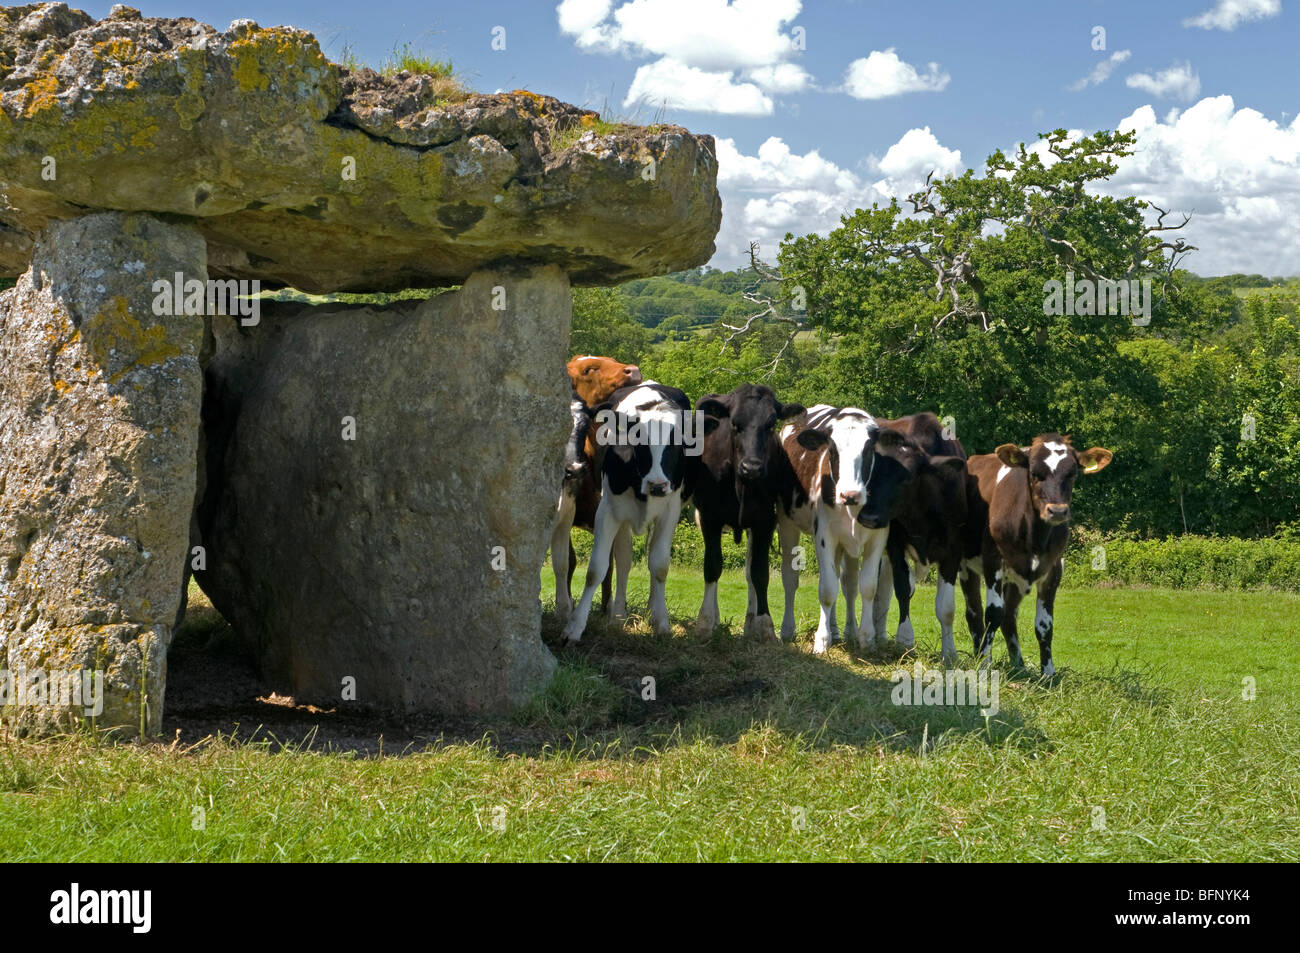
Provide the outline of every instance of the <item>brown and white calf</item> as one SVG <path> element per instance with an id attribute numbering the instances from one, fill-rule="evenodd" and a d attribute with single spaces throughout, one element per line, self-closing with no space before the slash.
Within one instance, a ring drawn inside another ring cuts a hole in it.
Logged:
<path id="1" fill-rule="evenodd" d="M 601 467 L 602 489 L 595 517 L 593 549 L 584 590 L 563 632 L 566 641 L 580 641 L 588 620 L 596 585 L 605 577 L 615 540 L 624 534 L 648 533 L 647 554 L 651 575 L 649 609 L 651 627 L 656 634 L 665 635 L 671 632 L 665 590 L 674 531 L 681 511 L 687 453 L 697 452 L 702 435 L 692 419 L 689 398 L 680 390 L 649 381 L 618 391 L 596 409 L 593 422 L 604 451 Z"/>
<path id="2" fill-rule="evenodd" d="M 782 445 L 795 477 L 780 495 L 778 506 L 778 530 L 782 552 L 782 573 L 786 600 L 781 637 L 788 642 L 794 638 L 794 601 L 799 579 L 793 555 L 802 533 L 814 537 L 819 567 L 820 617 L 812 651 L 823 654 L 836 639 L 835 601 L 842 576 L 846 601 L 845 638 L 856 638 L 860 647 L 866 648 L 885 634 L 876 632 L 871 610 L 889 530 L 889 517 L 867 491 L 871 467 L 875 461 L 874 445 L 880 429 L 874 417 L 859 409 L 816 405 L 782 428 Z M 859 592 L 863 601 L 862 628 L 855 622 L 854 599 Z"/>
<path id="3" fill-rule="evenodd" d="M 967 514 L 966 455 L 959 441 L 947 434 L 936 415 L 926 412 L 893 420 L 877 419 L 882 429 L 875 443 L 876 458 L 867 490 L 891 516 L 890 531 L 874 606 L 875 628 L 880 633 L 885 629 L 891 591 L 900 605 L 896 642 L 902 650 L 914 646 L 914 631 L 910 615 L 910 603 L 916 581 L 927 577 L 931 564 L 937 567 L 935 610 L 941 628 L 944 663 L 954 665 L 957 657 L 953 628 L 955 613 L 955 592 L 964 551 Z"/>
<path id="4" fill-rule="evenodd" d="M 970 484 L 967 548 L 961 574 L 967 616 L 977 655 L 991 654 L 994 632 L 1001 627 L 1013 667 L 1024 668 L 1017 630 L 1017 609 L 1032 585 L 1038 586 L 1034 627 L 1039 644 L 1042 675 L 1049 678 L 1056 673 L 1051 653 L 1054 601 L 1062 576 L 1063 554 L 1068 542 L 1070 507 L 1074 485 L 1078 475 L 1096 473 L 1108 465 L 1114 455 L 1100 446 L 1079 453 L 1070 444 L 1069 438 L 1053 432 L 1037 436 L 1028 448 L 1009 443 L 998 446 L 994 454 L 972 455 L 967 462 Z M 979 574 L 981 570 L 986 588 L 984 618 L 980 620 Z"/>
<path id="5" fill-rule="evenodd" d="M 583 355 L 572 358 L 566 366 L 572 389 L 571 405 L 572 429 L 565 449 L 563 481 L 551 530 L 551 559 L 555 582 L 555 612 L 560 621 L 567 620 L 572 610 L 571 581 L 577 565 L 571 542 L 571 530 L 574 526 L 594 532 L 594 519 L 600 496 L 599 451 L 592 425 L 592 408 L 603 403 L 620 388 L 641 383 L 640 368 L 634 364 L 625 364 L 608 357 Z M 608 616 L 615 617 L 625 614 L 627 575 L 632 559 L 632 540 L 630 534 L 614 542 L 613 558 L 618 570 L 618 596 L 611 603 L 609 575 L 602 583 L 602 603 Z"/>

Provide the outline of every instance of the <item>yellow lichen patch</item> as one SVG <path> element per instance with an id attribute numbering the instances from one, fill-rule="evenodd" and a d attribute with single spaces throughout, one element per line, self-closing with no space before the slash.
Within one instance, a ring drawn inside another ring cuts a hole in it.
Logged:
<path id="1" fill-rule="evenodd" d="M 52 76 L 44 76 L 27 84 L 24 90 L 26 94 L 23 110 L 23 118 L 31 118 L 39 112 L 56 105 L 56 98 L 59 88 L 59 82 Z"/>
<path id="2" fill-rule="evenodd" d="M 138 62 L 141 58 L 141 53 L 134 43 L 128 38 L 122 37 L 117 37 L 94 45 L 92 52 L 96 59 L 103 60 L 111 60 L 121 65 L 126 65 Z"/>
<path id="3" fill-rule="evenodd" d="M 116 295 L 105 310 L 97 312 L 85 323 L 86 341 L 97 363 L 102 367 L 109 367 L 115 352 L 117 360 L 123 362 L 122 368 L 109 376 L 109 385 L 115 384 L 132 370 L 140 367 L 159 364 L 182 355 L 185 349 L 168 339 L 167 326 L 161 323 L 146 327 L 129 311 L 127 298 Z"/>
<path id="4" fill-rule="evenodd" d="M 65 380 L 61 379 L 56 379 L 53 383 L 53 387 L 56 393 L 61 396 L 71 389 L 72 385 Z"/>

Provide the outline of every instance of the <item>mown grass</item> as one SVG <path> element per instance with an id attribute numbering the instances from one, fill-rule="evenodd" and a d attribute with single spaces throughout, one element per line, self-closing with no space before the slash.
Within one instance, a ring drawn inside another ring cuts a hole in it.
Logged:
<path id="1" fill-rule="evenodd" d="M 1300 788 L 1297 626 L 1300 597 L 1289 594 L 1067 590 L 1057 600 L 1057 683 L 1002 677 L 998 714 L 985 720 L 973 706 L 899 707 L 890 703 L 891 675 L 901 663 L 891 654 L 861 656 L 838 645 L 826 657 L 811 656 L 808 632 L 816 621 L 813 580 L 806 578 L 796 606 L 803 637 L 791 647 L 738 635 L 746 592 L 740 573 L 727 572 L 719 595 L 728 625 L 704 636 L 678 627 L 671 638 L 653 637 L 635 611 L 625 631 L 595 623 L 578 648 L 558 648 L 562 666 L 551 688 L 514 716 L 483 725 L 481 737 L 373 758 L 323 752 L 308 739 L 284 749 L 214 737 L 196 745 L 98 744 L 80 736 L 47 743 L 0 742 L 0 860 L 472 860 L 485 859 L 1300 860 L 1295 819 Z M 703 590 L 698 573 L 675 566 L 669 580 L 670 605 L 678 622 L 689 622 Z M 937 665 L 938 633 L 932 612 L 933 590 L 922 586 L 914 602 L 920 658 Z M 639 566 L 629 587 L 632 609 L 643 609 L 649 579 Z M 555 646 L 560 624 L 547 616 L 545 636 Z M 642 699 L 646 676 L 654 678 L 656 699 Z M 1254 700 L 1242 698 L 1246 678 L 1254 679 Z"/>

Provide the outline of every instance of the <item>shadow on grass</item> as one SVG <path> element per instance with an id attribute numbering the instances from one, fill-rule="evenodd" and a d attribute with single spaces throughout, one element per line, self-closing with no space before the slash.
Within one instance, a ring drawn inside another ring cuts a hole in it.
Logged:
<path id="1" fill-rule="evenodd" d="M 807 632 L 795 645 L 736 634 L 726 624 L 702 636 L 678 618 L 670 637 L 652 635 L 641 616 L 633 614 L 622 627 L 594 617 L 581 644 L 561 645 L 561 624 L 550 612 L 543 615 L 542 636 L 560 662 L 551 684 L 515 714 L 492 719 L 452 718 L 429 714 L 397 715 L 350 706 L 327 709 L 303 705 L 261 683 L 228 625 L 213 608 L 198 604 L 191 609 L 171 648 L 163 740 L 191 744 L 213 735 L 297 750 L 308 737 L 313 750 L 352 752 L 361 756 L 417 752 L 431 745 L 483 742 L 504 754 L 538 755 L 558 748 L 595 757 L 643 757 L 667 746 L 685 743 L 732 744 L 761 726 L 815 749 L 849 746 L 920 754 L 964 738 L 997 747 L 1050 751 L 1051 741 L 1018 706 L 1025 692 L 1001 671 L 997 712 L 985 718 L 978 704 L 897 705 L 893 702 L 894 672 L 913 667 L 892 645 L 881 652 L 862 653 L 839 644 L 825 656 L 812 656 Z M 938 667 L 938 659 L 926 657 L 926 667 Z"/>

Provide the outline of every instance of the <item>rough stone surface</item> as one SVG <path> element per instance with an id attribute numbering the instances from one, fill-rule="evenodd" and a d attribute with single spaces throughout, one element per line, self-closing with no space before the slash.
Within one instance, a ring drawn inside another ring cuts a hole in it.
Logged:
<path id="1" fill-rule="evenodd" d="M 209 244 L 209 268 L 214 277 L 254 278 L 313 291 L 378 290 L 456 284 L 477 269 L 515 260 L 559 264 L 575 283 L 604 284 L 696 266 L 710 259 L 721 214 L 714 141 L 674 126 L 609 126 L 594 114 L 530 92 L 468 96 L 426 76 L 381 77 L 369 70 L 351 72 L 326 60 L 311 33 L 238 20 L 223 32 L 189 19 L 149 19 L 124 6 L 102 22 L 57 3 L 0 9 L 0 276 L 22 272 L 33 237 L 47 222 L 105 208 L 192 217 Z"/>
<path id="2" fill-rule="evenodd" d="M 523 701 L 549 677 L 554 660 L 540 639 L 539 569 L 559 487 L 562 447 L 569 425 L 565 366 L 571 295 L 563 270 L 545 267 L 475 273 L 459 291 L 384 308 L 278 305 L 263 312 L 259 326 L 241 329 L 233 319 L 214 318 L 217 352 L 208 366 L 204 411 L 208 488 L 198 516 L 209 567 L 196 578 L 225 618 L 251 643 L 265 679 L 298 699 L 344 706 L 345 678 L 355 678 L 356 703 L 392 710 L 462 712 L 499 711 Z M 355 421 L 355 440 L 344 439 L 345 417 Z"/>
<path id="3" fill-rule="evenodd" d="M 51 226 L 35 243 L 33 264 L 13 288 L 0 295 L 0 663 L 11 672 L 98 669 L 105 673 L 105 704 L 94 725 L 155 733 L 161 721 L 168 645 L 180 601 L 195 483 L 202 382 L 200 355 L 205 329 L 202 317 L 155 317 L 152 281 L 182 272 L 187 278 L 206 279 L 203 239 L 191 228 L 140 215 L 101 213 Z M 68 725 L 77 709 L 53 706 L 44 708 L 6 708 L 5 717 L 24 731 Z"/>

